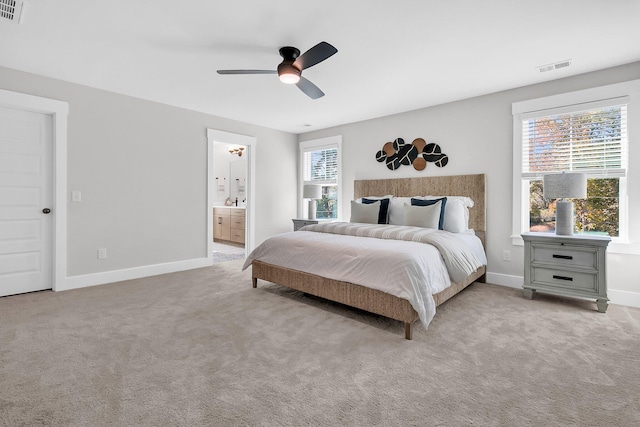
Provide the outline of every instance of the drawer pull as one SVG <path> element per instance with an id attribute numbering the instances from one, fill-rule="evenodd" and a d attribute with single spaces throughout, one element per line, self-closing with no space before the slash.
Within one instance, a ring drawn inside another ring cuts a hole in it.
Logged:
<path id="1" fill-rule="evenodd" d="M 553 254 L 552 256 L 553 258 L 562 259 L 572 260 L 573 258 L 573 256 L 569 255 L 565 255 Z"/>
<path id="2" fill-rule="evenodd" d="M 568 281 L 573 281 L 573 278 L 571 277 L 555 275 L 552 275 L 553 279 L 563 280 Z"/>

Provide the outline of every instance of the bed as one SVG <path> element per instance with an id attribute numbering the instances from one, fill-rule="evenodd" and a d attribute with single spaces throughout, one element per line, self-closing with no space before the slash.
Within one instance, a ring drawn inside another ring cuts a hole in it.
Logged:
<path id="1" fill-rule="evenodd" d="M 288 268 L 286 262 L 274 261 L 266 262 L 254 253 L 259 253 L 260 245 L 248 258 L 242 269 L 252 266 L 252 285 L 255 289 L 260 279 L 363 310 L 387 317 L 404 323 L 405 338 L 411 341 L 413 324 L 419 319 L 426 326 L 421 307 L 416 310 L 408 298 L 395 295 L 383 286 L 375 286 L 371 283 L 355 283 L 325 277 L 312 273 L 313 269 L 304 267 Z M 354 185 L 354 199 L 381 197 L 388 195 L 399 197 L 410 197 L 420 195 L 464 196 L 473 199 L 473 207 L 468 209 L 468 228 L 473 229 L 482 250 L 486 245 L 485 174 L 470 175 L 391 179 L 369 180 L 355 180 Z M 435 314 L 435 308 L 454 296 L 475 281 L 484 282 L 486 270 L 486 257 L 483 264 L 461 277 L 458 273 L 455 281 L 448 276 L 444 289 L 432 294 Z M 297 238 L 288 245 L 294 247 L 299 253 L 305 251 L 300 233 L 296 231 L 272 237 L 266 240 L 285 240 L 289 238 Z M 351 228 L 336 223 L 332 228 Z M 378 240 L 366 237 L 357 237 L 359 244 L 363 239 Z M 323 236 L 322 245 L 328 245 L 324 241 L 330 238 Z M 342 236 L 334 239 L 349 238 Z M 375 261 L 380 265 L 384 261 Z M 406 244 L 417 244 L 412 241 Z"/>

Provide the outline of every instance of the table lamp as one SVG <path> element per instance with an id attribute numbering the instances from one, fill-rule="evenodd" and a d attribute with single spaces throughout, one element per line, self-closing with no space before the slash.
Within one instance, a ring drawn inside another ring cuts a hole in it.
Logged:
<path id="1" fill-rule="evenodd" d="M 303 199 L 309 199 L 308 215 L 308 219 L 315 219 L 316 215 L 316 204 L 315 200 L 320 199 L 322 195 L 322 188 L 320 185 L 306 184 L 303 187 Z"/>
<path id="2" fill-rule="evenodd" d="M 563 173 L 544 175 L 543 180 L 543 197 L 549 199 L 562 199 L 556 202 L 556 235 L 573 235 L 574 229 L 574 206 L 572 201 L 565 200 L 568 198 L 586 198 L 587 195 L 586 174 L 582 173 Z"/>

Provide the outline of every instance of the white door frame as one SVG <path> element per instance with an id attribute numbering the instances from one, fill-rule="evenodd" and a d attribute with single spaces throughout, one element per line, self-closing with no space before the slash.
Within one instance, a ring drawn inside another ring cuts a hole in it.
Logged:
<path id="1" fill-rule="evenodd" d="M 206 236 L 207 242 L 207 258 L 213 262 L 213 219 L 212 212 L 213 206 L 212 189 L 215 187 L 213 165 L 213 146 L 214 142 L 219 142 L 247 146 L 246 155 L 248 155 L 248 164 L 246 187 L 247 203 L 246 212 L 246 222 L 247 234 L 245 238 L 245 254 L 248 255 L 255 245 L 255 179 L 256 149 L 257 139 L 254 137 L 213 129 L 207 129 L 207 137 L 208 141 L 207 150 L 208 165 L 207 168 L 207 232 Z"/>
<path id="2" fill-rule="evenodd" d="M 52 116 L 53 128 L 52 136 L 53 150 L 53 181 L 52 186 L 53 192 L 52 199 L 53 229 L 51 254 L 52 252 L 52 273 L 51 282 L 53 291 L 65 289 L 65 283 L 67 276 L 67 162 L 67 120 L 69 107 L 67 102 L 14 92 L 0 89 L 0 106 L 44 114 Z"/>

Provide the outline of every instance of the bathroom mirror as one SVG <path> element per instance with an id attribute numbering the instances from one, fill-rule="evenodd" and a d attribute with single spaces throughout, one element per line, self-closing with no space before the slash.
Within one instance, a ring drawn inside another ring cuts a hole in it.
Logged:
<path id="1" fill-rule="evenodd" d="M 229 163 L 229 195 L 235 206 L 235 199 L 238 198 L 238 206 L 245 206 L 241 203 L 246 199 L 246 173 L 247 169 L 246 164 L 246 156 L 243 156 Z"/>

